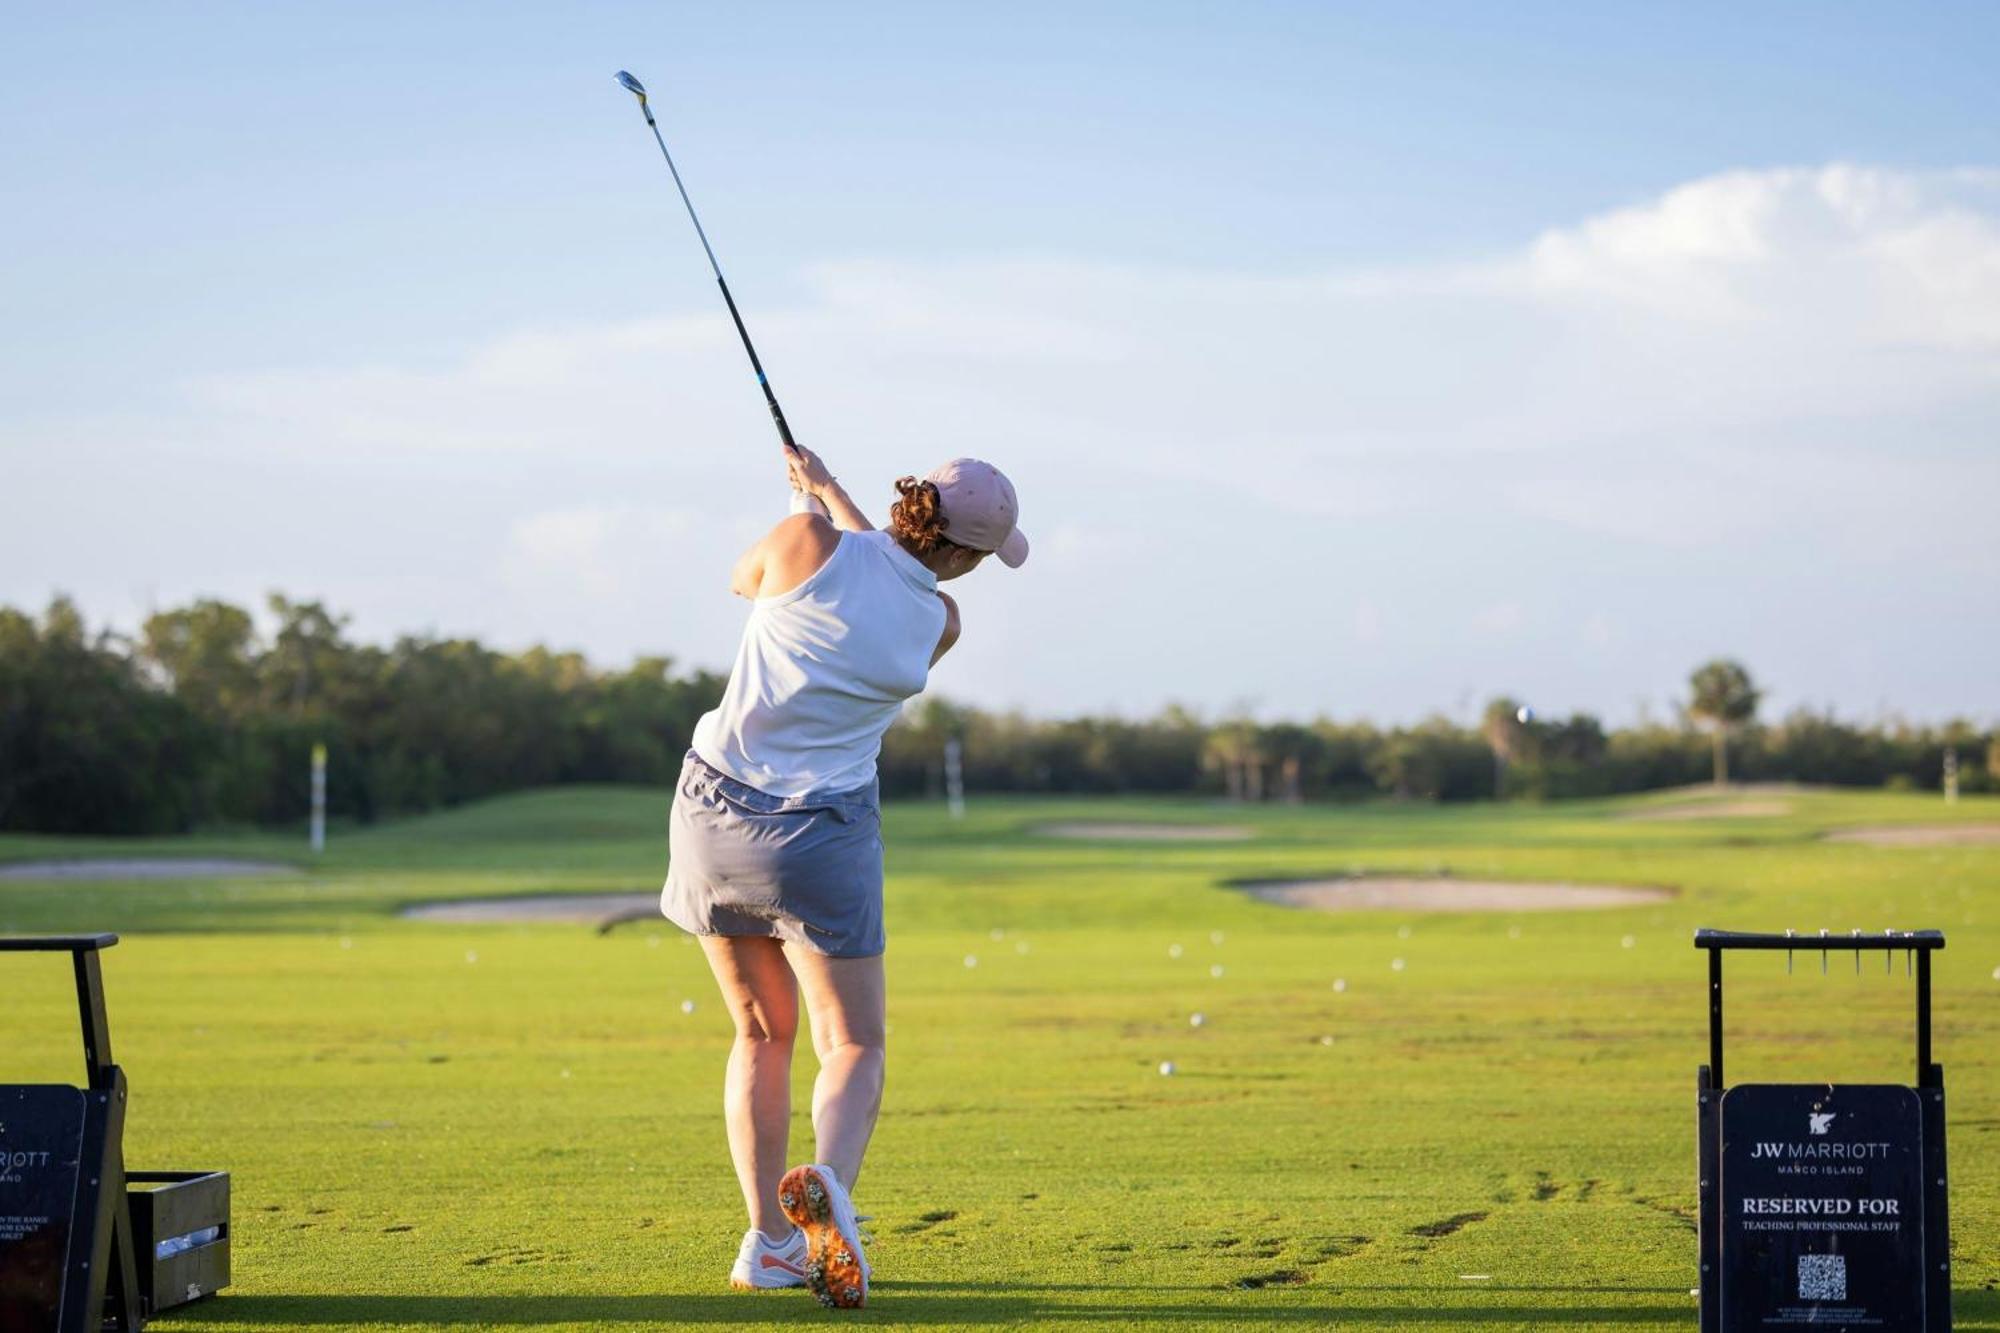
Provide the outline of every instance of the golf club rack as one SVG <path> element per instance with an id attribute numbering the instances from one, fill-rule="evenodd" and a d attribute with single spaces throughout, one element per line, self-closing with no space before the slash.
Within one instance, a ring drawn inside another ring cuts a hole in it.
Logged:
<path id="1" fill-rule="evenodd" d="M 99 955 L 119 940 L 110 934 L 0 937 L 0 953 L 68 953 L 72 959 L 86 1070 L 86 1086 L 0 1084 L 0 1333 L 137 1333 L 155 1313 L 215 1292 L 230 1282 L 229 1178 L 226 1172 L 126 1172 L 122 1140 L 128 1093 L 126 1075 L 112 1059 Z"/>
<path id="2" fill-rule="evenodd" d="M 1943 1070 L 1932 1058 L 1932 954 L 1946 946 L 1940 931 L 1743 933 L 1700 928 L 1693 943 L 1708 954 L 1709 1063 L 1699 1068 L 1697 1109 L 1700 1287 L 1698 1324 L 1703 1333 L 1738 1333 L 1794 1326 L 1867 1329 L 1877 1333 L 1942 1333 L 1952 1328 Z M 1723 962 L 1734 951 L 1785 952 L 1790 972 L 1795 955 L 1816 955 L 1823 974 L 1831 956 L 1852 954 L 1857 975 L 1868 956 L 1879 953 L 1892 974 L 1898 952 L 1915 984 L 1915 1081 L 1904 1084 L 1727 1084 L 1724 1074 Z"/>

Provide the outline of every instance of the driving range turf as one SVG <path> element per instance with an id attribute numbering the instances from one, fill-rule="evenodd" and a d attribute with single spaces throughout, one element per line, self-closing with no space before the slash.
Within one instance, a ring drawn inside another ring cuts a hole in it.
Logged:
<path id="1" fill-rule="evenodd" d="M 115 1053 L 133 1083 L 127 1162 L 136 1169 L 228 1168 L 234 1177 L 234 1287 L 160 1322 L 170 1329 L 663 1328 L 800 1321 L 1020 1327 L 1693 1327 L 1694 1070 L 1706 1058 L 1704 968 L 1691 929 L 1943 928 L 1950 945 L 1937 959 L 1937 1041 L 1949 1093 L 1958 1327 L 2000 1327 L 2000 846 L 1880 847 L 1820 842 L 1825 829 L 2000 819 L 2000 800 L 1791 791 L 1779 816 L 1648 820 L 1623 817 L 1689 797 L 1535 806 L 1233 807 L 1190 801 L 976 799 L 962 823 L 916 803 L 889 806 L 890 1072 L 886 1108 L 857 1197 L 874 1219 L 876 1288 L 866 1311 L 824 1313 L 802 1291 L 737 1295 L 723 1282 L 743 1225 L 718 1111 L 728 1028 L 697 950 L 668 925 L 448 925 L 397 918 L 407 902 L 462 896 L 647 889 L 661 878 L 666 794 L 649 789 L 575 788 L 527 794 L 399 824 L 342 832 L 309 874 L 274 880 L 0 881 L 0 927 L 17 932 L 117 929 L 126 939 L 104 958 Z M 1805 950 L 1730 961 L 1730 1079 L 1909 1081 L 1912 1061 L 1911 981 Z M 1509 915 L 1324 914 L 1259 903 L 1224 880 L 1438 869 L 1468 876 L 1669 886 L 1673 900 L 1631 908 Z M 0 1078 L 75 1082 L 80 1066 L 66 959 L 20 956 L 7 960 Z M 238 856 L 307 862 L 292 840 L 248 835 L 148 841 L 0 837 L 0 862 L 60 856 Z M 1254 838 L 1224 843 L 1035 838 L 1032 825 L 1076 819 L 1246 824 Z M 810 1050 L 801 1034 L 794 1157 L 807 1157 Z"/>

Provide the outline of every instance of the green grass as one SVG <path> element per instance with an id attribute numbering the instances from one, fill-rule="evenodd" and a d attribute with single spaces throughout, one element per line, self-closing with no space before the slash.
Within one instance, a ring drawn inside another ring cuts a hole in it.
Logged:
<path id="1" fill-rule="evenodd" d="M 2000 848 L 1878 848 L 1817 842 L 1838 825 L 2000 819 L 2000 802 L 1799 791 L 1785 817 L 1651 823 L 1622 816 L 1675 797 L 1545 807 L 1228 809 L 1197 802 L 977 800 L 961 825 L 914 804 L 890 808 L 890 1094 L 859 1197 L 877 1235 L 875 1304 L 845 1322 L 899 1325 L 1285 1327 L 1693 1327 L 1693 1082 L 1705 1052 L 1703 972 L 1691 928 L 1939 927 L 1937 1050 L 1948 1071 L 1958 1327 L 2000 1330 Z M 115 1049 L 134 1086 L 127 1155 L 134 1167 L 228 1167 L 235 1181 L 235 1286 L 171 1319 L 173 1329 L 656 1328 L 827 1320 L 802 1292 L 736 1296 L 722 1282 L 742 1226 L 717 1106 L 727 1027 L 698 952 L 669 927 L 446 926 L 397 920 L 398 905 L 432 897 L 653 887 L 664 869 L 662 793 L 592 787 L 526 795 L 338 839 L 323 862 L 291 880 L 88 884 L 0 881 L 0 925 L 13 930 L 120 929 L 128 938 L 105 959 Z M 1910 983 L 1804 954 L 1789 977 L 1778 955 L 1732 963 L 1731 1079 L 1908 1078 Z M 1673 902 L 1616 911 L 1485 916 L 1321 915 L 1256 904 L 1220 881 L 1299 872 L 1438 868 L 1458 874 L 1671 885 Z M 12 1077 L 73 1079 L 78 1065 L 64 962 L 8 958 L 4 1067 Z M 1038 820 L 1080 818 L 1248 822 L 1259 836 L 1233 845 L 1065 842 L 1024 835 Z M 167 851 L 303 859 L 291 843 L 248 837 L 151 843 L 0 838 L 0 859 Z M 812 1063 L 803 1043 L 794 1090 L 802 1112 Z"/>

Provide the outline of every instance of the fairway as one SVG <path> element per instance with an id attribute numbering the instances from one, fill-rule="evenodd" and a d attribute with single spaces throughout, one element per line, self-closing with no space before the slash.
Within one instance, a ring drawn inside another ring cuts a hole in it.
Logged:
<path id="1" fill-rule="evenodd" d="M 1281 807 L 1191 801 L 975 799 L 962 822 L 931 805 L 889 805 L 889 1096 L 856 1202 L 874 1218 L 876 1291 L 867 1310 L 831 1315 L 800 1291 L 738 1295 L 723 1284 L 743 1224 L 718 1112 L 728 1027 L 698 950 L 663 921 L 595 932 L 571 923 L 477 925 L 400 919 L 403 906 L 431 899 L 651 889 L 664 871 L 665 792 L 592 786 L 536 792 L 335 837 L 303 876 L 97 882 L 0 879 L 0 925 L 13 932 L 116 929 L 126 938 L 104 958 L 114 1049 L 133 1084 L 127 1158 L 134 1168 L 228 1168 L 235 1181 L 235 1283 L 223 1296 L 162 1319 L 161 1329 L 672 1328 L 811 1322 L 940 1327 L 1694 1327 L 1694 1084 L 1705 1050 L 1703 967 L 1692 929 L 1942 928 L 1950 945 L 1937 959 L 1937 1041 L 1949 1093 L 1958 1328 L 2000 1330 L 2000 846 L 1829 843 L 1829 829 L 2000 821 L 2000 800 L 1794 791 L 1771 813 L 1687 817 L 1687 795 L 1552 805 Z M 1730 961 L 1731 1080 L 1910 1080 L 1911 989 L 1902 967 L 1801 954 Z M 1636 907 L 1508 913 L 1318 912 L 1261 902 L 1225 882 L 1366 872 L 1665 887 L 1674 897 Z M 66 960 L 8 960 L 4 1033 L 9 1078 L 73 1081 L 78 1064 Z M 166 841 L 0 837 L 0 860 L 175 855 L 306 862 L 298 844 L 261 835 Z M 1082 821 L 1241 826 L 1241 839 L 1043 836 L 1033 829 Z M 800 1042 L 794 1157 L 806 1157 L 810 1049 Z"/>

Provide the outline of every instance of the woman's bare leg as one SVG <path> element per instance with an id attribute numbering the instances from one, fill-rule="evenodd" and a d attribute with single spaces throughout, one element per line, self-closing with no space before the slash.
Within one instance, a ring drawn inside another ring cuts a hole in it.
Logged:
<path id="1" fill-rule="evenodd" d="M 831 958 L 792 944 L 784 949 L 805 995 L 813 1044 L 821 1066 L 814 1088 L 812 1115 L 817 1145 L 816 1160 L 831 1167 L 848 1190 L 854 1187 L 880 1107 L 885 1071 L 885 988 L 882 958 Z"/>
<path id="2" fill-rule="evenodd" d="M 797 1018 L 797 984 L 781 944 L 771 938 L 703 936 L 701 942 L 737 1030 L 725 1074 L 724 1109 L 731 1154 L 752 1225 L 776 1241 L 794 1230 L 777 1203 L 777 1189 L 786 1166 L 790 1114 L 790 1071 Z"/>

